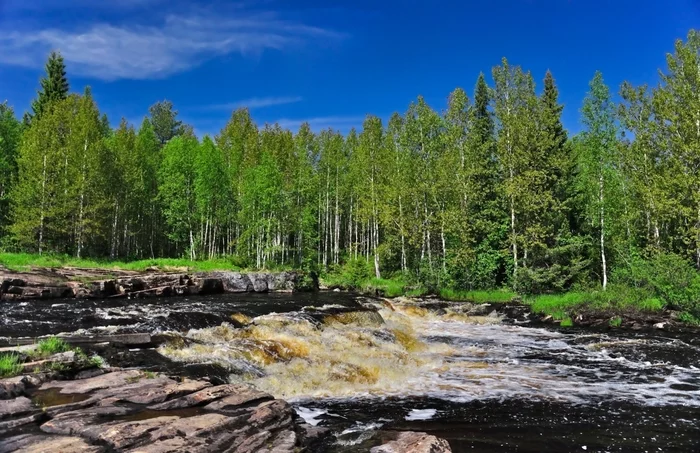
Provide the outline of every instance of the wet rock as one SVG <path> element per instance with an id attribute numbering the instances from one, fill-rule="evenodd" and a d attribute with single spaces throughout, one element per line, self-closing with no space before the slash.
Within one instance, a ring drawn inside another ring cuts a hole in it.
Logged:
<path id="1" fill-rule="evenodd" d="M 417 432 L 403 432 L 398 434 L 396 439 L 381 446 L 372 448 L 369 452 L 373 453 L 446 453 L 452 451 L 447 441 L 425 433 Z"/>
<path id="2" fill-rule="evenodd" d="M 299 432 L 300 441 L 301 445 L 309 451 L 320 451 L 322 445 L 331 439 L 332 433 L 330 429 L 318 426 L 313 426 L 304 422 L 303 424 L 296 425 Z"/>
<path id="3" fill-rule="evenodd" d="M 77 437 L 50 436 L 44 435 L 24 434 L 5 439 L 0 444 L 0 453 L 18 452 L 27 453 L 61 452 L 66 453 L 100 453 L 104 451 L 102 447 L 91 445 L 84 440 Z"/>

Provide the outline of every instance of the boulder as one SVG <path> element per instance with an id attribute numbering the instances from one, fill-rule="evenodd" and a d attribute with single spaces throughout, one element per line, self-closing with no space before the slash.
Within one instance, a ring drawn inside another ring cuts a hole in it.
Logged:
<path id="1" fill-rule="evenodd" d="M 397 435 L 396 439 L 377 447 L 371 448 L 370 453 L 446 453 L 452 451 L 447 441 L 422 432 L 402 432 Z"/>
<path id="2" fill-rule="evenodd" d="M 201 278 L 197 280 L 197 288 L 199 294 L 220 294 L 224 292 L 224 285 L 223 281 L 219 278 Z"/>

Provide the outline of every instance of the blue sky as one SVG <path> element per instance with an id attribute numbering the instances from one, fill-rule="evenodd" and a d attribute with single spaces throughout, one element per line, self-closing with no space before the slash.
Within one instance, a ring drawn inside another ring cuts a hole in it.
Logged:
<path id="1" fill-rule="evenodd" d="M 122 116 L 139 124 L 149 105 L 164 98 L 174 102 L 183 120 L 193 125 L 198 134 L 219 132 L 236 106 L 249 105 L 254 118 L 260 123 L 277 121 L 295 130 L 302 121 L 309 121 L 316 130 L 330 126 L 345 132 L 352 126 L 360 126 L 365 114 L 372 113 L 386 119 L 394 111 L 403 112 L 420 93 L 436 110 L 444 109 L 449 91 L 462 86 L 471 95 L 479 71 L 489 75 L 503 57 L 533 73 L 540 86 L 546 69 L 551 69 L 559 85 L 566 127 L 579 130 L 579 109 L 590 78 L 600 69 L 615 93 L 622 81 L 657 84 L 657 69 L 665 67 L 665 53 L 672 51 L 674 40 L 685 36 L 691 27 L 700 27 L 700 0 L 428 0 L 244 0 L 240 1 L 124 0 L 0 0 L 0 101 L 7 99 L 21 115 L 34 95 L 47 53 L 53 48 L 62 50 L 73 91 L 80 91 L 89 84 L 101 108 L 115 125 Z"/>

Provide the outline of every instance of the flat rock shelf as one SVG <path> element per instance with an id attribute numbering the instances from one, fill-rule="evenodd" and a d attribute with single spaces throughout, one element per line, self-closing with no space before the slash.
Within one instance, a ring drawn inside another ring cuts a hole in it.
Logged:
<path id="1" fill-rule="evenodd" d="M 326 434 L 326 430 L 303 424 L 292 407 L 286 402 L 245 384 L 214 385 L 206 380 L 177 379 L 135 370 L 118 370 L 83 379 L 40 383 L 33 378 L 23 376 L 0 381 L 0 392 L 6 399 L 0 400 L 0 434 L 5 434 L 0 441 L 0 452 L 35 452 L 50 451 L 73 452 L 178 452 L 292 452 L 311 447 Z"/>

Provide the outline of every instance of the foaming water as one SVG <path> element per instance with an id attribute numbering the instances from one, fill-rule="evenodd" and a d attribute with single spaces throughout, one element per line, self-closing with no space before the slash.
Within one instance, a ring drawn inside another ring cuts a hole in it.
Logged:
<path id="1" fill-rule="evenodd" d="M 379 310 L 341 311 L 344 307 L 328 306 L 289 313 L 265 315 L 252 319 L 250 325 L 239 329 L 225 323 L 217 327 L 192 330 L 186 335 L 191 344 L 183 348 L 162 347 L 161 353 L 174 360 L 190 362 L 219 362 L 235 371 L 232 380 L 247 380 L 264 390 L 285 398 L 339 398 L 372 396 L 440 399 L 455 402 L 509 398 L 563 402 L 578 404 L 617 400 L 647 405 L 687 405 L 700 407 L 700 347 L 674 339 L 651 337 L 617 337 L 604 334 L 586 334 L 502 324 L 498 316 L 472 316 L 449 309 L 431 310 L 409 303 L 375 304 Z M 692 360 L 680 364 L 662 352 L 665 348 Z"/>
<path id="2" fill-rule="evenodd" d="M 360 306 L 354 307 L 324 306 L 292 313 L 274 313 L 253 318 L 248 326 L 236 329 L 228 323 L 212 328 L 190 330 L 186 338 L 190 344 L 184 347 L 166 346 L 160 349 L 161 353 L 173 360 L 184 361 L 215 362 L 227 365 L 233 371 L 232 380 L 247 380 L 263 390 L 283 398 L 302 397 L 347 397 L 359 394 L 394 394 L 400 392 L 406 382 L 416 378 L 425 370 L 440 366 L 442 357 L 452 349 L 441 343 L 428 344 L 417 337 L 412 319 L 388 309 L 376 310 Z"/>
<path id="3" fill-rule="evenodd" d="M 130 300 L 35 302 L 6 305 L 0 316 L 0 334 L 9 345 L 18 337 L 61 333 L 88 334 L 103 332 L 172 332 L 173 342 L 156 350 L 114 352 L 133 366 L 171 366 L 221 372 L 216 378 L 250 382 L 278 397 L 290 399 L 307 423 L 331 428 L 335 436 L 329 451 L 347 453 L 366 452 L 396 430 L 423 430 L 448 439 L 454 451 L 517 452 L 606 451 L 700 451 L 700 335 L 682 334 L 542 328 L 530 327 L 526 316 L 515 321 L 501 306 L 474 306 L 431 299 L 423 301 L 366 299 L 347 294 L 321 293 L 313 294 L 229 295 L 212 297 Z"/>

